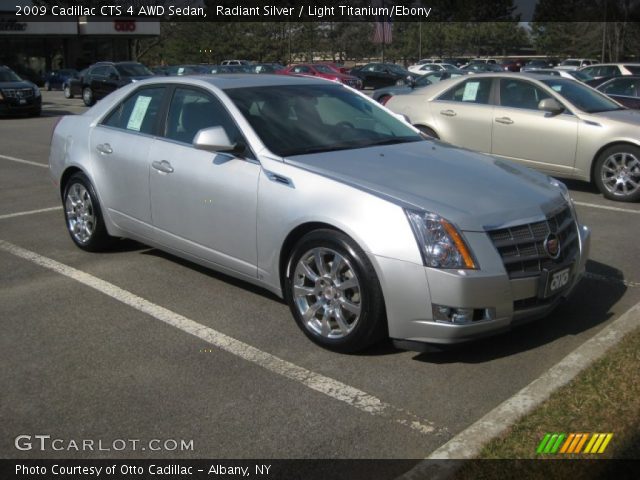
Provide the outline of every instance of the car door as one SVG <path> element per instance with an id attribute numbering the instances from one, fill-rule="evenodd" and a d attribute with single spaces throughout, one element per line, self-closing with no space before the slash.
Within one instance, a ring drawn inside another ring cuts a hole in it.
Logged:
<path id="1" fill-rule="evenodd" d="M 433 113 L 436 123 L 437 132 L 442 140 L 459 146 L 486 153 L 491 152 L 492 117 L 494 106 L 491 101 L 493 80 L 491 77 L 479 78 L 475 76 L 456 84 L 432 102 Z"/>
<path id="2" fill-rule="evenodd" d="M 261 166 L 249 153 L 243 158 L 226 153 L 218 153 L 196 149 L 191 142 L 200 129 L 222 125 L 233 143 L 245 142 L 241 132 L 220 100 L 209 92 L 192 87 L 176 87 L 173 93 L 162 137 L 154 141 L 149 152 L 151 208 L 156 240 L 170 248 L 185 252 L 223 267 L 255 278 L 257 261 L 256 236 L 257 189 Z"/>
<path id="3" fill-rule="evenodd" d="M 495 108 L 493 117 L 492 154 L 518 161 L 526 165 L 553 173 L 569 173 L 573 168 L 575 161 L 578 126 L 578 119 L 569 111 L 556 115 L 537 109 L 539 102 L 546 98 L 555 98 L 552 94 L 538 85 L 526 80 L 518 79 L 501 78 L 499 82 L 498 104 Z"/>
<path id="4" fill-rule="evenodd" d="M 149 177 L 148 154 L 158 127 L 159 114 L 166 89 L 162 86 L 149 86 L 137 90 L 114 107 L 92 131 L 89 139 L 93 173 L 101 202 L 115 224 L 127 231 L 147 238 L 152 231 L 149 192 Z"/>

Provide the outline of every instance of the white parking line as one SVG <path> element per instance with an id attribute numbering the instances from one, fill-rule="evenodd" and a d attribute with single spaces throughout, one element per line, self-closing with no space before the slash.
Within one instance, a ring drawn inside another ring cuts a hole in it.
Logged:
<path id="1" fill-rule="evenodd" d="M 15 162 L 29 165 L 36 166 L 44 168 L 49 168 L 48 164 L 44 164 L 36 162 L 26 160 L 0 154 L 0 158 L 3 159 Z"/>
<path id="2" fill-rule="evenodd" d="M 577 205 L 586 207 L 602 209 L 621 212 L 628 213 L 636 214 L 640 214 L 640 210 L 627 209 L 623 208 L 607 206 L 595 204 L 574 201 L 574 204 Z"/>
<path id="3" fill-rule="evenodd" d="M 52 207 L 34 210 L 28 211 L 18 212 L 10 214 L 0 215 L 0 220 L 17 217 L 35 214 L 54 211 L 61 210 L 63 206 L 58 206 L 56 207 Z"/>
<path id="4" fill-rule="evenodd" d="M 24 259 L 72 279 L 152 317 L 209 343 L 218 348 L 284 377 L 297 382 L 311 389 L 347 404 L 361 411 L 376 416 L 383 417 L 410 428 L 422 434 L 433 434 L 446 433 L 446 429 L 436 427 L 432 422 L 422 419 L 411 413 L 387 403 L 363 391 L 326 376 L 318 374 L 263 351 L 151 302 L 117 286 L 77 269 L 0 239 L 0 250 Z"/>

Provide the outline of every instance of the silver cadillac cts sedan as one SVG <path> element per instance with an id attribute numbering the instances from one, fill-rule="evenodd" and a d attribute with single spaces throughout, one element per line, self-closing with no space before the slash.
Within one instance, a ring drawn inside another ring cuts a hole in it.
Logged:
<path id="1" fill-rule="evenodd" d="M 264 75 L 220 75 L 213 77 L 156 78 L 134 83 L 114 92 L 84 114 L 64 117 L 53 130 L 49 169 L 61 194 L 69 236 L 78 247 L 92 252 L 107 248 L 119 237 L 131 238 L 260 286 L 286 299 L 299 328 L 314 342 L 337 352 L 360 351 L 387 335 L 401 348 L 420 349 L 425 343 L 446 344 L 467 341 L 509 329 L 521 322 L 544 316 L 571 292 L 585 270 L 590 240 L 590 229 L 580 225 L 564 184 L 519 165 L 425 139 L 419 131 L 372 100 L 346 86 L 321 79 Z"/>

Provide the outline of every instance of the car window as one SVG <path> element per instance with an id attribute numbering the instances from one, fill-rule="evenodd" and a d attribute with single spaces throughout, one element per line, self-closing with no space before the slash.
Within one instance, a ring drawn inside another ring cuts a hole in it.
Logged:
<path id="1" fill-rule="evenodd" d="M 153 87 L 139 90 L 133 95 L 129 97 L 122 102 L 106 117 L 102 124 L 108 126 L 133 132 L 138 132 L 148 134 L 153 134 L 165 89 L 164 87 Z"/>
<path id="2" fill-rule="evenodd" d="M 309 67 L 305 66 L 297 66 L 293 68 L 293 72 L 296 73 L 307 73 L 311 72 L 311 69 Z"/>
<path id="3" fill-rule="evenodd" d="M 504 79 L 500 79 L 500 105 L 506 107 L 528 109 L 537 110 L 540 101 L 551 97 L 544 90 L 529 82 L 520 80 Z"/>
<path id="4" fill-rule="evenodd" d="M 623 66 L 630 72 L 635 75 L 640 75 L 640 65 L 631 65 L 627 64 Z"/>
<path id="5" fill-rule="evenodd" d="M 92 69 L 91 69 L 90 73 L 91 75 L 102 76 L 106 76 L 109 69 L 109 67 L 107 66 L 99 66 Z"/>
<path id="6" fill-rule="evenodd" d="M 636 96 L 636 92 L 639 81 L 636 79 L 632 79 L 620 78 L 610 82 L 602 88 L 602 92 L 612 95 Z"/>
<path id="7" fill-rule="evenodd" d="M 573 104 L 578 108 L 588 113 L 595 113 L 623 109 L 618 104 L 605 95 L 574 80 L 559 78 L 541 80 L 543 83 Z"/>
<path id="8" fill-rule="evenodd" d="M 453 87 L 438 98 L 438 100 L 459 102 L 468 103 L 485 104 L 489 103 L 492 80 L 491 78 L 484 78 L 482 79 L 469 79 Z"/>
<path id="9" fill-rule="evenodd" d="M 169 109 L 164 136 L 170 139 L 185 143 L 191 144 L 196 134 L 202 129 L 217 126 L 222 126 L 232 143 L 238 143 L 242 138 L 241 133 L 229 114 L 220 101 L 208 93 L 198 90 L 187 88 L 176 88 Z"/>

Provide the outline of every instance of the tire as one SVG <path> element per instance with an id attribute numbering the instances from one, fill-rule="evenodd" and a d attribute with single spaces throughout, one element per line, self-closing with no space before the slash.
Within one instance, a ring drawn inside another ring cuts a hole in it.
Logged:
<path id="1" fill-rule="evenodd" d="M 387 333 L 386 315 L 382 291 L 375 271 L 366 255 L 356 243 L 343 233 L 326 229 L 312 231 L 301 238 L 294 248 L 289 258 L 288 276 L 285 280 L 285 297 L 296 322 L 305 335 L 315 343 L 330 350 L 345 353 L 353 353 L 364 349 L 380 341 Z"/>
<path id="2" fill-rule="evenodd" d="M 594 182 L 603 195 L 607 198 L 615 201 L 626 202 L 634 202 L 640 200 L 640 148 L 627 144 L 619 144 L 606 149 L 599 155 L 594 166 L 594 172 L 593 176 Z"/>
<path id="3" fill-rule="evenodd" d="M 63 87 L 64 97 L 68 99 L 72 99 L 73 97 L 73 93 L 72 93 L 70 85 L 66 84 Z"/>
<path id="4" fill-rule="evenodd" d="M 87 86 L 83 88 L 82 92 L 82 96 L 84 104 L 89 107 L 94 105 L 96 101 L 95 100 L 93 92 L 91 88 Z"/>
<path id="5" fill-rule="evenodd" d="M 439 137 L 436 132 L 432 129 L 428 127 L 421 125 L 415 125 L 416 129 L 417 128 L 424 134 L 431 138 L 438 139 L 439 139 Z"/>
<path id="6" fill-rule="evenodd" d="M 70 177 L 65 186 L 63 196 L 63 205 L 67 229 L 74 243 L 80 248 L 87 251 L 95 252 L 107 250 L 114 243 L 114 238 L 108 235 L 97 196 L 94 188 L 88 178 L 82 172 L 77 172 Z"/>

